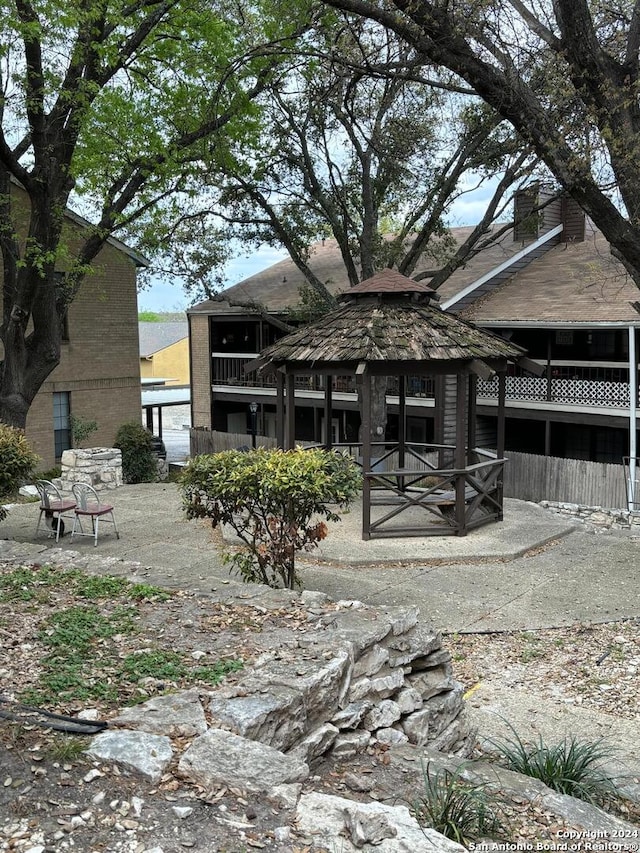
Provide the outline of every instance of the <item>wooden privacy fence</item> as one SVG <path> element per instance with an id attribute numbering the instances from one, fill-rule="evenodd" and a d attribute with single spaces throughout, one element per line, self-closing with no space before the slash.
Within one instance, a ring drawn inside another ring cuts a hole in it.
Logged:
<path id="1" fill-rule="evenodd" d="M 506 452 L 507 463 L 504 468 L 504 496 L 533 501 L 545 500 L 611 508 L 627 508 L 627 499 L 623 465 L 608 463 L 599 463 L 581 460 L 550 457 L 514 452 Z"/>
<path id="2" fill-rule="evenodd" d="M 202 454 L 208 454 L 245 447 L 251 447 L 252 441 L 252 436 L 248 434 L 236 434 L 224 432 L 212 431 L 205 428 L 191 428 L 190 433 L 190 455 L 194 456 Z M 276 447 L 277 443 L 275 438 L 257 435 L 255 444 L 259 447 Z"/>

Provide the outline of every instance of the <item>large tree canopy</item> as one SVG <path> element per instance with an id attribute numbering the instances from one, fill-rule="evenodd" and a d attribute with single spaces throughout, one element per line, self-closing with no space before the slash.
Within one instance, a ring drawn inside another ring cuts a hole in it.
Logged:
<path id="1" fill-rule="evenodd" d="M 266 83 L 287 36 L 295 33 L 295 21 L 283 26 L 255 4 L 248 11 L 221 0 L 65 0 L 1 0 L 0 5 L 0 244 L 3 264 L 3 312 L 0 330 L 5 355 L 0 365 L 0 421 L 23 427 L 33 398 L 60 358 L 61 322 L 96 256 L 110 235 L 126 236 L 136 228 L 149 231 L 183 208 L 197 192 L 204 161 L 224 161 L 231 143 L 252 132 L 252 101 Z M 63 231 L 64 213 L 71 197 L 86 205 L 96 226 L 87 229 L 81 250 L 70 256 Z M 28 210 L 16 211 L 12 184 L 20 184 L 28 196 Z M 26 214 L 26 229 L 16 227 Z"/>
<path id="2" fill-rule="evenodd" d="M 235 157 L 206 175 L 199 200 L 203 219 L 209 218 L 209 230 L 222 220 L 228 225 L 219 231 L 222 243 L 236 237 L 245 246 L 269 243 L 284 246 L 321 299 L 327 297 L 323 282 L 318 281 L 309 262 L 309 246 L 323 237 L 335 238 L 351 285 L 384 266 L 398 268 L 402 274 L 420 276 L 438 271 L 437 285 L 487 239 L 490 223 L 505 209 L 511 188 L 529 172 L 535 159 L 506 122 L 449 79 L 453 75 L 435 73 L 423 57 L 388 29 L 347 16 L 327 14 L 315 22 L 257 99 L 261 129 L 257 147 L 236 146 Z M 455 202 L 466 190 L 486 183 L 496 189 L 485 216 L 464 246 L 455 247 L 447 235 L 446 221 Z M 210 288 L 205 276 L 212 264 L 203 263 L 200 283 Z M 188 228 L 195 228 L 196 210 L 190 214 Z"/>
<path id="3" fill-rule="evenodd" d="M 417 51 L 455 73 L 516 129 L 520 136 L 530 144 L 558 181 L 579 203 L 607 237 L 614 251 L 640 287 L 640 0 L 484 0 L 477 2 L 454 0 L 324 0 L 329 5 L 370 18 L 394 30 Z"/>

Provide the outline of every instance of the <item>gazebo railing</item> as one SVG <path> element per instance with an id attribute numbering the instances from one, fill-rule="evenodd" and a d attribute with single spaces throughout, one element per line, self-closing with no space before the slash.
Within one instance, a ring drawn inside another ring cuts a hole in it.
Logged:
<path id="1" fill-rule="evenodd" d="M 461 468 L 451 467 L 456 453 L 455 446 L 420 443 L 407 444 L 403 451 L 397 443 L 371 442 L 371 470 L 363 472 L 363 539 L 435 535 L 465 535 L 469 530 L 503 519 L 503 469 L 506 460 L 486 449 L 466 448 L 466 466 Z M 349 454 L 362 467 L 361 445 L 357 443 L 337 443 L 331 449 Z M 398 464 L 403 455 L 404 465 Z"/>
<path id="2" fill-rule="evenodd" d="M 363 538 L 374 538 L 434 535 L 465 535 L 468 531 L 503 518 L 503 499 L 502 476 L 505 460 L 496 457 L 461 468 L 433 468 L 425 475 L 425 471 L 405 468 L 380 472 L 363 472 Z M 403 512 L 406 519 L 400 523 L 394 523 Z M 382 514 L 375 514 L 378 507 L 388 507 Z"/>

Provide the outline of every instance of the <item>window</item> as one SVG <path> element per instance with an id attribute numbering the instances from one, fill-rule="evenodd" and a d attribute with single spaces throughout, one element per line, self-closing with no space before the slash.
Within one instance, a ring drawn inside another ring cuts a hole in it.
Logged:
<path id="1" fill-rule="evenodd" d="M 70 392 L 54 392 L 53 397 L 54 430 L 55 452 L 56 461 L 60 459 L 63 452 L 71 447 L 70 420 Z"/>

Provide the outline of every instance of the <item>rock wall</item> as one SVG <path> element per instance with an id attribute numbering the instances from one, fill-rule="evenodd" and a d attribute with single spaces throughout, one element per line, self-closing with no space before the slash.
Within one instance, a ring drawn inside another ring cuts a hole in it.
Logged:
<path id="1" fill-rule="evenodd" d="M 572 517 L 596 528 L 613 529 L 627 529 L 640 526 L 640 512 L 631 512 L 623 509 L 596 507 L 564 502 L 545 501 L 540 502 L 541 506 L 559 514 Z"/>
<path id="2" fill-rule="evenodd" d="M 62 471 L 61 477 L 55 482 L 63 492 L 70 492 L 73 483 L 85 483 L 90 485 L 98 491 L 113 489 L 123 484 L 122 463 L 122 455 L 120 450 L 116 448 L 90 448 L 88 449 L 71 449 L 63 452 L 61 460 Z"/>
<path id="3" fill-rule="evenodd" d="M 181 760 L 182 771 L 204 784 L 227 781 L 210 776 L 217 771 L 208 758 L 208 741 L 224 732 L 234 734 L 241 743 L 256 742 L 294 762 L 296 767 L 311 766 L 329 752 L 344 758 L 364 751 L 375 742 L 391 745 L 410 743 L 449 751 L 463 748 L 468 731 L 460 684 L 453 679 L 449 653 L 442 648 L 440 635 L 418 621 L 418 608 L 370 607 L 355 601 L 331 602 L 320 593 L 301 593 L 314 615 L 311 625 L 281 638 L 279 646 L 262 654 L 243 675 L 209 693 L 159 697 L 124 711 L 115 723 L 125 727 L 149 731 L 149 719 L 154 721 L 153 734 L 169 735 L 187 723 L 186 704 L 196 716 L 188 734 L 197 736 Z M 256 785 L 256 773 L 243 782 Z"/>

